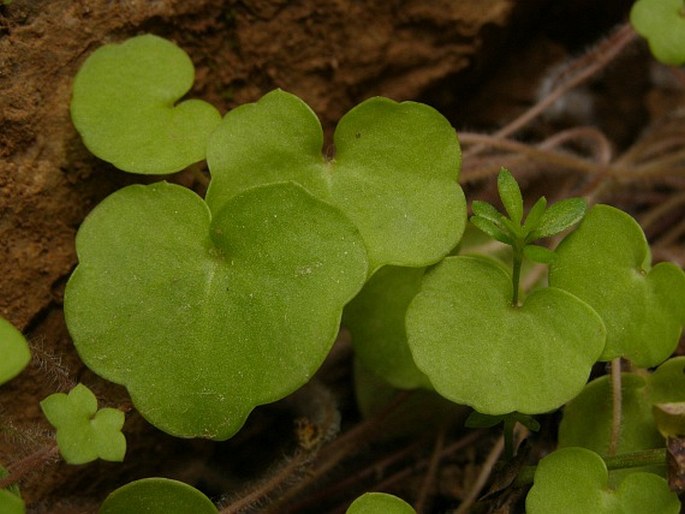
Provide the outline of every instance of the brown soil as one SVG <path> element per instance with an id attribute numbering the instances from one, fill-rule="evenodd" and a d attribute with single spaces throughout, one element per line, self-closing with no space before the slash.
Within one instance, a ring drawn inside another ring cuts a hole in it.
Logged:
<path id="1" fill-rule="evenodd" d="M 0 463 L 9 465 L 49 443 L 51 435 L 37 404 L 42 398 L 79 380 L 90 384 L 107 405 L 126 405 L 126 391 L 103 383 L 83 368 L 73 350 L 63 319 L 60 302 L 64 285 L 75 264 L 74 237 L 82 218 L 106 195 L 125 184 L 150 179 L 122 173 L 88 154 L 69 120 L 69 102 L 72 77 L 87 55 L 100 45 L 149 31 L 173 40 L 189 53 L 198 71 L 193 94 L 226 111 L 278 87 L 299 95 L 319 114 L 328 134 L 341 115 L 364 98 L 378 94 L 398 100 L 417 99 L 438 107 L 460 129 L 495 131 L 539 98 L 539 85 L 552 66 L 565 63 L 626 17 L 628 1 L 486 0 L 371 0 L 294 1 L 278 0 L 147 0 L 15 0 L 0 10 L 0 314 L 29 335 L 36 358 L 25 372 L 0 390 L 1 421 L 15 434 L 0 440 Z M 132 413 L 126 424 L 130 458 L 122 465 L 100 463 L 76 468 L 53 463 L 21 481 L 30 512 L 93 512 L 107 491 L 134 478 L 162 473 L 182 479 L 216 495 L 237 488 L 236 482 L 261 476 L 264 463 L 278 456 L 292 434 L 292 401 L 257 411 L 243 433 L 224 446 L 202 441 L 177 441 L 153 430 Z M 539 139 L 571 125 L 590 124 L 600 128 L 619 151 L 633 143 L 647 123 L 685 104 L 682 84 L 667 76 L 650 78 L 650 58 L 638 42 L 625 57 L 568 101 L 576 101 L 535 123 L 522 136 Z M 357 420 L 349 389 L 349 353 L 343 343 L 338 359 L 327 364 L 325 381 L 337 396 L 347 428 Z M 648 201 L 629 188 L 610 195 L 615 201 L 639 211 Z M 682 263 L 682 238 L 677 237 L 655 252 Z M 459 482 L 480 458 L 484 444 L 474 447 L 462 470 L 447 469 Z M 678 212 L 653 228 L 656 237 L 678 221 Z M 201 189 L 189 171 L 168 178 Z M 445 485 L 437 496 L 455 502 L 461 492 Z M 467 183 L 473 193 L 488 195 L 488 188 L 475 178 Z M 681 179 L 651 194 L 671 195 L 674 187 L 683 188 Z M 525 185 L 532 189 L 540 186 L 532 170 Z M 264 426 L 281 426 L 280 434 L 265 434 Z"/>

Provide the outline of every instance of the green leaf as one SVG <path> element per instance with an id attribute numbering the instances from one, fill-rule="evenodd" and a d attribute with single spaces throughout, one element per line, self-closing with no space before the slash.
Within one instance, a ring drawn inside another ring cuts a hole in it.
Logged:
<path id="1" fill-rule="evenodd" d="M 408 308 L 406 323 L 408 342 L 417 366 L 427 375 L 437 392 L 455 402 L 469 405 L 481 413 L 496 415 L 517 411 L 527 414 L 546 412 L 557 408 L 578 394 L 587 380 L 592 365 L 603 349 L 605 334 L 603 324 L 595 312 L 583 302 L 562 290 L 552 288 L 540 289 L 530 295 L 521 307 L 513 307 L 511 303 L 512 282 L 509 274 L 494 262 L 476 257 L 448 257 L 426 274 L 419 292 Z"/>
<path id="2" fill-rule="evenodd" d="M 499 241 L 506 244 L 511 245 L 513 244 L 513 240 L 511 236 L 501 229 L 499 226 L 487 219 L 479 216 L 472 216 L 469 221 L 475 226 L 482 231 Z"/>
<path id="3" fill-rule="evenodd" d="M 515 179 L 509 170 L 505 168 L 501 168 L 497 181 L 498 190 L 500 198 L 510 218 L 516 225 L 520 226 L 523 214 L 523 201 L 520 189 Z"/>
<path id="4" fill-rule="evenodd" d="M 30 362 L 31 356 L 27 342 L 22 333 L 6 320 L 0 317 L 0 355 L 2 355 L 2 359 L 0 359 L 0 385 L 10 380 L 19 374 Z"/>
<path id="5" fill-rule="evenodd" d="M 653 412 L 655 422 L 660 433 L 665 437 L 682 437 L 685 433 L 685 402 L 680 402 L 676 403 L 665 403 L 654 405 Z"/>
<path id="6" fill-rule="evenodd" d="M 569 198 L 560 201 L 550 206 L 542 215 L 536 229 L 532 231 L 528 239 L 530 241 L 555 235 L 571 227 L 580 221 L 583 217 L 587 209 L 587 204 L 585 200 L 581 198 Z"/>
<path id="7" fill-rule="evenodd" d="M 550 264 L 555 260 L 556 255 L 553 251 L 548 249 L 548 248 L 536 245 L 528 244 L 523 249 L 524 256 L 532 261 L 545 264 Z"/>
<path id="8" fill-rule="evenodd" d="M 93 393 L 84 384 L 79 384 L 67 394 L 57 393 L 50 395 L 39 404 L 48 421 L 57 429 L 56 439 L 62 456 L 69 464 L 84 464 L 99 458 L 110 461 L 123 461 L 126 450 L 126 440 L 121 432 L 125 419 L 124 413 L 116 409 L 110 408 L 97 409 L 97 401 Z"/>
<path id="9" fill-rule="evenodd" d="M 494 206 L 487 202 L 475 200 L 472 203 L 472 210 L 475 215 L 481 218 L 483 218 L 497 225 L 501 228 L 503 228 L 501 224 L 502 220 L 504 217 Z"/>
<path id="10" fill-rule="evenodd" d="M 98 514 L 134 514 L 138 513 L 153 514 L 217 514 L 218 510 L 210 500 L 201 492 L 191 486 L 179 481 L 163 478 L 146 478 L 131 482 L 117 489 L 108 496 L 100 507 Z"/>
<path id="11" fill-rule="evenodd" d="M 65 294 L 65 317 L 76 347 L 85 364 L 104 378 L 126 386 L 138 411 L 155 426 L 175 436 L 226 439 L 239 430 L 253 407 L 283 398 L 308 381 L 327 355 L 338 331 L 343 306 L 360 291 L 368 273 L 365 247 L 356 227 L 336 209 L 319 201 L 295 184 L 277 184 L 255 188 L 231 199 L 221 211 L 211 216 L 207 205 L 194 193 L 182 187 L 161 182 L 147 186 L 129 186 L 108 197 L 92 211 L 79 230 L 76 242 L 79 264 L 68 283 Z"/>
<path id="12" fill-rule="evenodd" d="M 0 512 L 3 514 L 25 514 L 26 510 L 24 502 L 20 495 L 18 487 L 14 486 L 4 489 L 0 489 Z M 4 478 L 10 474 L 7 471 L 4 467 L 0 466 L 0 479 Z"/>
<path id="13" fill-rule="evenodd" d="M 429 106 L 412 102 L 399 103 L 383 98 L 372 98 L 356 106 L 341 119 L 334 135 L 335 157 L 329 161 L 322 156 L 323 134 L 318 119 L 308 106 L 294 95 L 278 90 L 263 96 L 257 103 L 243 105 L 229 112 L 210 140 L 206 157 L 213 177 L 206 197 L 212 212 L 218 212 L 231 197 L 255 185 L 291 180 L 303 186 L 316 197 L 337 207 L 348 216 L 359 229 L 368 248 L 371 272 L 387 264 L 416 267 L 432 264 L 448 253 L 459 242 L 466 220 L 466 205 L 462 190 L 457 184 L 461 163 L 460 149 L 455 132 L 446 119 Z"/>
<path id="14" fill-rule="evenodd" d="M 677 345 L 685 318 L 685 273 L 672 263 L 660 263 L 650 269 L 649 247 L 641 228 L 633 218 L 618 209 L 603 204 L 592 208 L 579 227 L 556 248 L 557 257 L 550 268 L 549 280 L 550 285 L 566 290 L 591 305 L 603 319 L 607 329 L 607 343 L 601 358 L 608 361 L 620 356 L 626 357 L 640 367 L 651 367 L 660 363 L 671 355 Z"/>
<path id="15" fill-rule="evenodd" d="M 678 66 L 685 63 L 685 7 L 682 0 L 639 0 L 634 3 L 630 12 L 630 21 L 636 31 L 648 40 L 649 46 L 652 53 L 659 61 L 669 65 Z"/>
<path id="16" fill-rule="evenodd" d="M 664 479 L 650 473 L 636 472 L 629 474 L 616 489 L 609 488 L 607 467 L 600 456 L 593 452 L 584 448 L 566 448 L 554 452 L 542 459 L 536 469 L 534 483 L 526 499 L 526 514 L 678 514 L 680 510 L 680 502 L 677 495 L 670 491 Z"/>
<path id="17" fill-rule="evenodd" d="M 547 205 L 547 201 L 544 196 L 539 198 L 533 206 L 526 217 L 523 227 L 523 233 L 527 235 L 537 229 L 546 210 Z"/>
<path id="18" fill-rule="evenodd" d="M 414 362 L 407 344 L 404 323 L 405 316 L 408 305 L 418 291 L 425 269 L 388 266 L 382 268 L 372 276 L 359 294 L 346 306 L 343 316 L 343 324 L 350 330 L 355 353 L 366 367 L 395 387 L 403 389 L 411 389 L 419 387 L 431 388 L 430 383 L 425 375 L 419 371 Z"/>
<path id="19" fill-rule="evenodd" d="M 365 493 L 354 501 L 347 510 L 345 514 L 416 514 L 416 511 L 407 503 L 396 496 L 384 493 Z"/>
<path id="20" fill-rule="evenodd" d="M 667 360 L 652 373 L 642 371 L 638 374 L 622 372 L 621 402 L 622 410 L 621 433 L 617 450 L 619 454 L 663 447 L 664 441 L 657 428 L 653 414 L 653 405 L 680 402 L 685 402 L 685 357 L 678 357 Z M 560 424 L 558 439 L 560 447 L 581 446 L 592 450 L 602 455 L 607 455 L 612 427 L 612 388 L 609 376 L 602 376 L 589 383 L 580 394 L 565 406 L 563 419 Z"/>
<path id="21" fill-rule="evenodd" d="M 75 77 L 71 107 L 72 120 L 88 149 L 98 157 L 109 162 L 124 171 L 147 174 L 165 174 L 178 171 L 205 158 L 206 145 L 210 134 L 220 121 L 221 116 L 213 106 L 200 100 L 177 101 L 190 90 L 194 80 L 194 67 L 186 53 L 170 41 L 149 34 L 132 38 L 120 44 L 110 44 L 100 47 L 85 61 Z"/>
<path id="22" fill-rule="evenodd" d="M 470 428 L 490 428 L 495 426 L 503 422 L 508 415 L 491 415 L 483 414 L 474 410 L 468 417 L 464 424 L 465 427 Z"/>

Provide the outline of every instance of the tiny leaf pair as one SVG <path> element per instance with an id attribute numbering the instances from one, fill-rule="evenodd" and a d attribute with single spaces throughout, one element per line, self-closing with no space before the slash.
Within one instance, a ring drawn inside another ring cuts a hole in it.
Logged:
<path id="1" fill-rule="evenodd" d="M 126 386 L 137 409 L 149 422 L 172 435 L 223 440 L 237 432 L 254 406 L 279 400 L 308 381 L 328 353 L 337 333 L 343 306 L 360 290 L 368 274 L 365 246 L 355 226 L 334 207 L 319 201 L 296 184 L 277 184 L 254 188 L 230 199 L 220 211 L 212 214 L 203 200 L 186 188 L 161 182 L 148 186 L 129 186 L 109 196 L 90 213 L 79 230 L 76 245 L 80 263 L 69 280 L 65 294 L 65 317 L 76 348 L 86 365 L 106 379 Z"/>
<path id="2" fill-rule="evenodd" d="M 0 362 L 0 385 L 10 380 L 16 376 L 24 369 L 31 359 L 30 351 L 27 342 L 22 333 L 4 318 L 0 318 L 0 355 L 2 355 Z"/>
<path id="3" fill-rule="evenodd" d="M 126 449 L 126 441 L 121 431 L 125 418 L 124 413 L 116 409 L 106 408 L 98 410 L 96 397 L 85 385 L 79 384 L 67 394 L 61 393 L 52 394 L 40 403 L 43 412 L 47 419 L 57 430 L 56 438 L 62 457 L 70 464 L 83 464 L 99 459 L 119 462 L 123 461 Z"/>
<path id="4" fill-rule="evenodd" d="M 526 514 L 679 514 L 681 506 L 677 495 L 669 490 L 668 485 L 664 479 L 651 473 L 635 472 L 628 475 L 615 490 L 610 487 L 608 481 L 608 471 L 605 463 L 599 455 L 587 449 L 573 447 L 556 451 L 542 459 L 537 466 L 533 485 L 526 499 Z"/>

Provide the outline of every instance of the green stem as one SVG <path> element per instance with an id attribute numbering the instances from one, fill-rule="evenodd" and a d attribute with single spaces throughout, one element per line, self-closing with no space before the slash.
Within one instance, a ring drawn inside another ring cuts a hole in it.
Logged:
<path id="1" fill-rule="evenodd" d="M 517 245 L 513 247 L 513 270 L 512 277 L 513 293 L 512 304 L 514 307 L 518 306 L 519 296 L 520 279 L 521 269 L 523 257 L 523 252 Z"/>
<path id="2" fill-rule="evenodd" d="M 634 452 L 618 455 L 611 457 L 602 457 L 609 471 L 614 470 L 648 466 L 662 465 L 666 464 L 666 448 L 653 449 Z M 527 466 L 522 469 L 515 481 L 515 486 L 520 487 L 532 484 L 536 469 L 536 466 Z"/>
<path id="3" fill-rule="evenodd" d="M 612 457 L 617 454 L 621 433 L 622 411 L 622 392 L 621 357 L 611 360 L 611 380 L 612 402 L 612 420 L 609 444 L 608 447 L 608 456 Z"/>

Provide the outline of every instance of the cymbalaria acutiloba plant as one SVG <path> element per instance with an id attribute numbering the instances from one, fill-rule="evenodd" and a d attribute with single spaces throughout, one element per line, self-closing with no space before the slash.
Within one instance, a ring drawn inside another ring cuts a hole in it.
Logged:
<path id="1" fill-rule="evenodd" d="M 477 199 L 468 204 L 459 183 L 462 155 L 456 131 L 440 113 L 425 104 L 375 97 L 363 101 L 340 118 L 333 137 L 334 153 L 324 151 L 324 133 L 315 112 L 299 97 L 279 89 L 223 115 L 206 101 L 182 99 L 193 85 L 194 69 L 189 57 L 172 42 L 149 34 L 99 48 L 86 59 L 75 79 L 70 115 L 88 150 L 125 172 L 165 176 L 206 160 L 211 179 L 204 197 L 185 187 L 165 181 L 127 186 L 106 197 L 84 220 L 75 239 L 78 263 L 65 289 L 64 310 L 68 330 L 81 360 L 95 374 L 126 389 L 136 411 L 155 428 L 175 437 L 223 441 L 238 434 L 254 409 L 284 399 L 309 382 L 329 354 L 342 324 L 349 330 L 357 364 L 369 379 L 357 380 L 359 398 L 379 396 L 373 387 L 420 392 L 471 413 L 465 425 L 479 429 L 503 423 L 506 460 L 512 463 L 517 451 L 515 432 L 521 425 L 531 432 L 541 428 L 535 417 L 562 409 L 558 449 L 521 471 L 515 483 L 530 488 L 525 503 L 528 514 L 680 512 L 680 502 L 666 480 L 666 443 L 685 436 L 684 358 L 673 356 L 685 322 L 685 274 L 675 263 L 652 263 L 649 245 L 639 223 L 627 212 L 580 198 L 526 202 L 514 174 L 503 167 L 497 178 L 498 206 Z M 78 466 L 99 459 L 116 462 L 126 459 L 125 410 L 103 406 L 84 383 L 46 397 L 39 406 L 54 430 L 61 459 Z M 224 513 L 225 498 L 210 498 L 187 483 L 151 476 L 113 490 L 101 505 L 100 514 L 126 514 L 131 512 Z M 19 374 L 31 356 L 21 333 L 0 319 L 0 349 L 11 357 L 0 364 L 0 384 Z M 372 491 L 351 502 L 347 514 L 411 514 L 421 510 L 390 494 Z M 651 37 L 654 20 L 645 13 L 650 0 L 639 0 L 630 14 L 638 31 L 648 37 L 654 54 L 665 62 L 678 64 L 677 42 Z M 18 488 L 0 489 L 0 511 L 25 512 Z M 601 362 L 612 362 L 612 376 L 590 377 Z M 621 359 L 631 365 L 614 372 Z"/>

